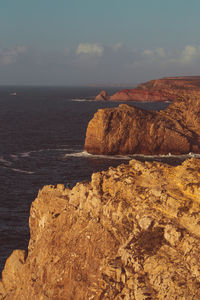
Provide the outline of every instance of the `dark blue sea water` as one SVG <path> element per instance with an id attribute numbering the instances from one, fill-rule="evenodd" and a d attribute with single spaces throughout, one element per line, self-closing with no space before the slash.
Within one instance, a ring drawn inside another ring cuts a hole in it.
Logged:
<path id="1" fill-rule="evenodd" d="M 0 269 L 2 269 L 6 259 L 14 249 L 26 249 L 28 244 L 29 236 L 28 219 L 30 206 L 32 202 L 36 197 L 39 189 L 48 184 L 69 183 L 73 186 L 78 181 L 89 179 L 92 173 L 98 171 L 107 169 L 110 165 L 115 166 L 123 162 L 128 162 L 132 157 L 125 157 L 93 156 L 83 152 L 83 148 L 87 124 L 99 108 L 119 106 L 119 102 L 99 102 L 93 101 L 96 94 L 100 92 L 102 88 L 62 87 L 0 87 Z M 177 157 L 172 156 L 166 157 L 150 157 L 137 155 L 133 157 L 142 160 L 155 160 L 164 161 L 173 164 L 177 164 L 183 161 L 187 156 Z M 164 109 L 168 104 L 166 103 L 134 103 L 134 105 L 141 106 L 147 109 Z M 107 89 L 110 94 L 120 89 Z"/>

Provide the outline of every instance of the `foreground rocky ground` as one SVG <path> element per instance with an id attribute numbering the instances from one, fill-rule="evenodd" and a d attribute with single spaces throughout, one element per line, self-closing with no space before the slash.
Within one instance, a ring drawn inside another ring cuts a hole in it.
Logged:
<path id="1" fill-rule="evenodd" d="M 7 260 L 0 284 L 0 291 L 1 299 L 11 300 L 36 299 L 78 299 L 126 299 L 135 300 L 177 299 L 200 300 L 200 160 L 191 159 L 186 161 L 180 166 L 174 167 L 158 163 L 142 163 L 135 160 L 130 161 L 129 165 L 121 165 L 116 168 L 110 167 L 108 171 L 93 174 L 90 182 L 79 183 L 72 189 L 67 189 L 62 185 L 44 187 L 39 193 L 31 208 L 30 215 L 30 232 L 31 236 L 27 253 L 21 250 L 15 250 Z"/>
<path id="2" fill-rule="evenodd" d="M 159 112 L 153 111 L 149 111 L 124 104 L 119 105 L 117 108 L 112 108 L 100 109 L 89 123 L 87 129 L 85 143 L 85 150 L 93 154 L 153 154 L 183 154 L 191 152 L 200 153 L 200 97 L 198 98 L 187 98 L 177 100 L 166 109 Z"/>

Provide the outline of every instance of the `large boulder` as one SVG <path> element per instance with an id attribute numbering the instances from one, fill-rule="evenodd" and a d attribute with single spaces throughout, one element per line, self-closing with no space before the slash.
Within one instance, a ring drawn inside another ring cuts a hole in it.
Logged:
<path id="1" fill-rule="evenodd" d="M 71 190 L 66 188 L 62 185 L 44 187 L 31 207 L 29 223 L 30 227 L 30 239 L 27 256 L 24 251 L 14 251 L 8 259 L 5 266 L 0 283 L 0 299 L 13 300 L 42 299 L 60 300 L 71 299 L 75 300 L 86 299 L 125 299 L 129 300 L 138 299 L 168 299 L 172 300 L 179 299 L 196 300 L 200 299 L 200 172 L 200 160 L 191 159 L 176 167 L 169 166 L 159 163 L 141 163 L 134 160 L 127 165 L 121 165 L 103 172 L 93 174 L 90 182 L 79 183 Z"/>
<path id="2" fill-rule="evenodd" d="M 182 154 L 192 152 L 200 152 L 200 99 L 185 99 L 176 101 L 163 111 L 157 112 L 149 111 L 123 104 L 116 108 L 112 108 L 100 109 L 89 123 L 87 129 L 84 149 L 93 154 L 166 154 L 170 153 L 175 154 Z"/>

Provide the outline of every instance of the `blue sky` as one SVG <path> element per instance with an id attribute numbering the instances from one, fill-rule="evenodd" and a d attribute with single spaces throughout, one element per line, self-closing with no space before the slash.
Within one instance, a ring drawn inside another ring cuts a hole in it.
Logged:
<path id="1" fill-rule="evenodd" d="M 99 84 L 133 84 L 159 77 L 181 75 L 200 75 L 200 20 L 199 16 L 200 6 L 199 0 L 106 0 L 56 0 L 8 0 L 0 2 L 0 84 L 82 85 Z"/>

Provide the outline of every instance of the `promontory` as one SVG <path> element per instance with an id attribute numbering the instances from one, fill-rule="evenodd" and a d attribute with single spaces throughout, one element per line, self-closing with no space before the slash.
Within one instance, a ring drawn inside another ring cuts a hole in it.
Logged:
<path id="1" fill-rule="evenodd" d="M 185 154 L 191 152 L 200 153 L 200 98 L 186 97 L 175 101 L 164 110 L 160 111 L 150 111 L 125 104 L 121 104 L 116 108 L 99 109 L 89 123 L 87 129 L 85 141 L 85 150 L 90 153 L 95 154 L 148 154 L 152 155 L 159 154 Z"/>
<path id="2" fill-rule="evenodd" d="M 123 89 L 110 96 L 107 95 L 106 91 L 102 91 L 99 95 L 96 96 L 96 100 L 100 100 L 123 101 L 173 101 L 186 94 L 194 97 L 200 96 L 200 76 L 181 76 L 177 77 L 167 77 L 159 79 L 153 80 L 140 84 L 135 88 L 127 89 Z"/>

